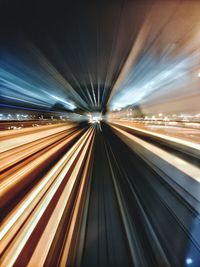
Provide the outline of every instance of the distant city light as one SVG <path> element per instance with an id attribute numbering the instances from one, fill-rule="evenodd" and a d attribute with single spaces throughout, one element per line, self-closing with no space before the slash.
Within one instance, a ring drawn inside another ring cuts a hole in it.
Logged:
<path id="1" fill-rule="evenodd" d="M 166 121 L 170 119 L 166 116 L 164 119 L 164 121 Z"/>

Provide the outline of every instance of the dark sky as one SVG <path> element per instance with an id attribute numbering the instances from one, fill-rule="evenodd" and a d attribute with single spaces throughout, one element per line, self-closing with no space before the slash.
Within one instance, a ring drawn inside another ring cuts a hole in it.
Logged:
<path id="1" fill-rule="evenodd" d="M 6 49 L 10 54 L 15 53 L 19 57 L 26 57 L 27 61 L 32 62 L 28 54 L 24 55 L 26 48 L 29 44 L 33 44 L 51 63 L 59 72 L 72 86 L 88 105 L 89 109 L 100 110 L 105 108 L 109 93 L 125 61 L 146 14 L 151 6 L 151 1 L 110 0 L 76 1 L 31 1 L 7 0 L 1 2 L 0 13 L 0 50 Z M 91 103 L 90 98 L 95 99 L 98 103 L 94 105 Z M 66 94 L 70 93 L 66 89 Z"/>

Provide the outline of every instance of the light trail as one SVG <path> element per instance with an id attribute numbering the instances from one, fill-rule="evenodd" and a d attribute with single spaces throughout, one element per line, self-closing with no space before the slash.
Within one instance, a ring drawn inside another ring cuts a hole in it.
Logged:
<path id="1" fill-rule="evenodd" d="M 198 141 L 200 136 L 198 130 L 192 130 L 193 134 L 197 134 L 197 143 L 192 137 L 188 138 L 186 135 L 187 133 L 187 129 L 183 128 L 179 128 L 177 126 L 177 130 L 179 129 L 179 133 L 176 132 L 175 134 L 171 133 L 166 134 L 166 127 L 165 127 L 159 131 L 161 132 L 158 133 L 154 130 L 147 129 L 139 124 L 136 127 L 134 123 L 128 122 L 119 122 L 115 121 L 117 122 L 112 122 L 111 124 L 118 126 L 124 127 L 124 129 L 128 129 L 133 131 L 133 133 L 143 136 L 151 137 L 156 140 L 159 141 L 159 140 L 173 146 L 177 149 L 181 149 L 181 151 L 184 151 L 189 154 L 198 158 L 200 158 L 200 146 Z"/>
<path id="2" fill-rule="evenodd" d="M 75 124 L 63 126 L 63 124 L 59 124 L 61 125 L 56 125 L 42 126 L 42 129 L 34 128 L 30 128 L 21 130 L 13 131 L 6 131 L 0 132 L 0 138 L 1 144 L 0 149 L 0 153 L 16 148 L 16 147 L 24 145 L 33 141 L 39 140 L 43 138 L 48 137 L 60 132 L 65 131 L 73 127 L 75 127 Z"/>
<path id="3" fill-rule="evenodd" d="M 0 266 L 5 267 L 171 267 L 200 267 L 200 112 L 199 108 L 200 98 L 199 84 L 200 80 L 200 30 L 200 1 L 190 0 L 165 1 L 161 0 L 143 2 L 118 0 L 94 1 L 37 1 L 10 1 L 6 1 L 1 5 L 0 28 L 0 110 L 0 202 L 1 214 L 0 237 Z"/>
<path id="4" fill-rule="evenodd" d="M 81 143 L 82 139 L 74 145 L 67 153 L 63 159 L 54 167 L 52 171 L 51 170 L 47 176 L 40 182 L 37 188 L 32 191 L 31 192 L 30 197 L 26 196 L 25 201 L 22 201 L 22 205 L 20 205 L 19 204 L 19 209 L 16 210 L 23 210 L 29 205 L 43 188 L 47 185 L 49 185 L 49 183 L 50 179 L 54 178 L 54 180 L 56 176 L 54 175 L 58 175 L 58 174 L 65 163 L 70 159 L 74 152 L 78 147 L 79 144 Z M 18 219 L 18 214 L 17 217 L 14 216 L 17 219 L 13 219 L 13 213 L 12 214 L 12 221 L 13 223 L 11 224 L 10 224 L 7 219 L 5 223 L 7 229 L 8 229 L 8 225 L 13 225 L 14 222 L 15 221 Z M 15 213 L 19 214 L 19 212 L 18 211 Z M 7 231 L 9 230 L 5 230 Z M 51 182 L 52 184 L 52 181 Z M 21 207 L 22 206 L 22 209 Z"/>
<path id="5" fill-rule="evenodd" d="M 154 145 L 148 143 L 148 142 L 141 140 L 141 139 L 130 134 L 125 131 L 118 128 L 114 126 L 112 126 L 116 133 L 119 134 L 122 139 L 136 151 L 139 155 L 143 157 L 144 155 L 143 150 L 145 150 L 149 151 L 155 155 L 156 155 L 161 159 L 173 166 L 187 175 L 192 178 L 199 182 L 200 182 L 200 174 L 199 167 L 196 167 L 186 161 L 185 161 L 178 157 L 159 148 Z M 154 165 L 158 164 L 158 160 L 153 160 L 153 158 L 149 155 L 145 157 L 147 161 L 153 161 Z M 138 148 L 133 144 L 139 144 Z M 132 142 L 131 144 L 129 141 L 130 139 Z M 168 170 L 171 168 L 169 167 L 166 169 Z M 200 196 L 199 199 L 200 201 Z"/>
<path id="6" fill-rule="evenodd" d="M 83 147 L 81 155 L 80 155 L 76 164 L 74 167 L 70 177 L 69 178 L 65 188 L 62 193 L 56 206 L 54 211 L 49 220 L 44 232 L 43 233 L 32 256 L 28 266 L 35 266 L 38 262 L 40 258 L 39 265 L 43 265 L 49 252 L 51 243 L 52 243 L 54 238 L 57 233 L 60 222 L 65 211 L 69 207 L 70 195 L 75 185 L 76 180 L 78 179 L 81 168 L 85 161 L 86 154 L 88 151 L 88 160 L 90 160 L 91 148 L 91 144 L 92 145 L 91 141 L 92 136 L 90 134 L 90 138 L 84 142 L 85 140 L 79 146 L 74 156 L 76 158 Z M 88 163 L 84 168 L 84 174 L 81 178 L 81 183 L 82 185 L 78 193 L 77 199 L 78 203 L 75 203 L 75 210 L 73 214 L 75 218 L 70 221 L 69 228 L 66 241 L 63 245 L 63 254 L 61 262 L 61 266 L 64 266 L 64 264 L 67 260 L 67 256 L 69 252 L 69 248 L 71 241 L 72 236 L 75 225 L 75 219 L 77 216 L 77 210 L 80 204 L 80 198 L 83 192 L 83 186 L 85 182 L 86 176 L 88 175 L 87 171 Z M 44 253 L 41 255 L 41 251 Z M 86 138 L 89 136 L 87 134 Z M 66 168 L 64 170 L 66 173 Z"/>
<path id="7" fill-rule="evenodd" d="M 62 139 L 56 143 L 54 143 L 50 146 L 45 148 L 37 153 L 28 158 L 17 166 L 14 166 L 14 170 L 10 169 L 1 175 L 1 190 L 0 188 L 1 196 L 1 206 L 6 204 L 6 203 L 32 180 L 42 171 L 40 170 L 47 168 L 53 161 L 55 157 L 59 155 L 66 147 L 73 138 L 69 136 L 69 140 L 65 138 L 62 141 Z M 74 136 L 78 136 L 78 133 L 75 133 Z"/>
<path id="8" fill-rule="evenodd" d="M 90 162 L 90 158 L 92 146 L 91 140 L 93 140 L 94 133 L 94 129 L 90 128 L 82 136 L 56 164 L 52 166 L 48 173 L 37 183 L 29 193 L 25 195 L 12 211 L 4 219 L 1 228 L 1 236 L 2 240 L 1 247 L 1 254 L 3 253 L 2 261 L 1 262 L 2 266 L 12 266 L 21 254 L 24 248 L 26 249 L 26 245 L 43 216 L 45 212 L 45 210 L 52 209 L 51 203 L 54 198 L 58 194 L 56 205 L 48 225 L 44 234 L 47 237 L 37 245 L 42 244 L 43 257 L 41 253 L 41 248 L 39 249 L 40 257 L 36 257 L 37 266 L 41 266 L 40 261 L 46 257 L 45 250 L 47 253 L 57 229 L 55 221 L 57 220 L 58 226 L 66 208 L 71 202 L 71 194 L 74 194 L 74 189 L 81 180 L 80 176 L 86 157 Z M 18 175 L 20 180 L 24 179 L 24 174 L 37 166 L 37 160 L 26 165 L 25 171 L 20 171 Z M 57 147 L 53 151 L 53 155 L 73 139 L 80 134 L 80 130 L 74 133 L 71 138 L 69 137 Z M 8 192 L 5 192 L 5 179 L 1 185 L 1 193 L 3 196 Z M 14 177 L 16 180 L 16 175 L 15 174 L 13 178 L 12 178 L 7 175 L 6 179 L 10 184 Z M 50 151 L 47 151 L 44 161 L 48 161 Z M 11 186 L 16 190 L 16 181 L 12 181 L 15 183 Z M 87 167 L 85 170 L 84 181 L 85 181 L 87 174 Z M 9 200 L 14 200 L 14 195 L 10 193 L 11 196 Z M 36 266 L 32 262 L 30 260 L 30 266 Z M 36 159 L 41 162 L 40 158 Z M 44 244 L 47 246 L 46 251 Z M 32 183 L 30 179 L 28 183 Z M 37 254 L 37 248 L 35 253 Z M 35 261 L 33 256 L 33 262 Z M 22 186 L 20 190 L 24 187 Z"/>
<path id="9" fill-rule="evenodd" d="M 109 126 L 101 122 L 82 126 L 72 123 L 43 126 L 36 128 L 26 128 L 19 131 L 7 131 L 0 133 L 4 143 L 7 135 L 8 149 L 4 148 L 1 154 L 1 206 L 3 210 L 3 218 L 0 229 L 1 245 L 1 266 L 23 266 L 38 267 L 55 265 L 60 266 L 84 266 L 89 264 L 90 260 L 87 256 L 91 242 L 104 244 L 102 236 L 106 235 L 108 239 L 106 242 L 112 242 L 113 238 L 119 238 L 126 248 L 126 252 L 119 251 L 115 257 L 123 257 L 123 262 L 128 262 L 129 266 L 142 264 L 148 266 L 148 253 L 144 255 L 142 251 L 141 240 L 142 236 L 138 233 L 137 224 L 134 220 L 127 199 L 134 197 L 133 203 L 137 206 L 136 213 L 140 213 L 142 219 L 139 225 L 144 224 L 149 237 L 154 244 L 154 253 L 157 258 L 155 262 L 162 262 L 163 266 L 169 266 L 169 258 L 166 254 L 161 244 L 160 237 L 156 232 L 131 182 L 128 177 L 133 172 L 126 169 L 116 157 L 115 149 L 112 142 L 119 136 L 139 157 L 145 167 L 145 171 L 141 179 L 145 179 L 145 173 L 150 166 L 151 172 L 156 173 L 160 180 L 167 183 L 168 187 L 172 188 L 172 181 L 176 184 L 171 193 L 174 198 L 173 190 L 196 212 L 200 212 L 199 208 L 196 204 L 199 200 L 199 188 L 200 180 L 198 167 L 157 146 L 139 138 L 121 129 L 120 123 L 114 123 Z M 188 233 L 190 226 L 178 215 L 185 227 Z M 115 237 L 109 229 L 112 224 L 116 227 Z M 101 247 L 97 246 L 97 251 L 108 249 L 107 245 Z M 198 244 L 197 236 L 192 235 L 193 243 Z M 121 177 L 121 172 L 128 171 L 127 175 Z M 174 214 L 174 205 L 170 209 Z M 183 205 L 179 201 L 176 205 Z M 167 205 L 172 205 L 165 200 Z M 121 144 L 120 148 L 126 145 Z M 102 263 L 106 258 L 102 258 Z"/>

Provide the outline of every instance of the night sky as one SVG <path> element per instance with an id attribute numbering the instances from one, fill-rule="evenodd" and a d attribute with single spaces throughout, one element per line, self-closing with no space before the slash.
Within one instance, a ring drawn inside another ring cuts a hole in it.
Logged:
<path id="1" fill-rule="evenodd" d="M 200 23 L 200 4 L 196 1 L 169 0 L 165 1 L 154 0 L 144 1 L 125 0 L 67 1 L 13 1 L 5 0 L 1 2 L 0 13 L 0 91 L 1 103 L 41 109 L 51 109 L 62 108 L 68 110 L 80 112 L 89 111 L 103 111 L 122 108 L 132 105 L 141 105 L 147 113 L 157 111 L 157 104 L 167 112 L 171 110 L 180 112 L 185 106 L 185 101 L 191 98 L 188 108 L 189 112 L 197 111 L 196 101 L 200 98 L 197 76 L 200 57 L 197 47 L 199 43 L 198 30 Z M 181 94 L 182 99 L 177 104 L 177 100 Z M 129 66 L 124 76 L 127 61 Z M 171 107 L 172 100 L 176 100 Z M 190 87 L 190 92 L 186 89 Z"/>
<path id="2" fill-rule="evenodd" d="M 150 7 L 150 4 L 146 2 L 128 1 L 103 1 L 99 1 L 4 1 L 1 11 L 1 49 L 5 60 L 10 61 L 8 54 L 14 55 L 15 60 L 22 61 L 28 72 L 32 69 L 39 73 L 42 66 L 38 66 L 37 61 L 41 61 L 41 55 L 45 57 L 70 85 L 75 90 L 82 100 L 78 99 L 72 92 L 71 88 L 63 88 L 68 97 L 77 103 L 80 108 L 91 110 L 101 110 L 105 109 L 107 100 L 111 89 L 118 76 L 131 48 L 133 41 L 137 34 L 144 19 L 145 14 Z"/>

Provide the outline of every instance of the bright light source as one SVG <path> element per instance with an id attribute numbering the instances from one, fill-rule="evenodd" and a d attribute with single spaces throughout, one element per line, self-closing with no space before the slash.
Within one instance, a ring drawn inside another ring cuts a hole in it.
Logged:
<path id="1" fill-rule="evenodd" d="M 197 76 L 200 77 L 200 71 Z"/>
<path id="2" fill-rule="evenodd" d="M 168 121 L 169 120 L 167 116 L 165 118 L 164 116 L 164 121 Z"/>
<path id="3" fill-rule="evenodd" d="M 93 119 L 89 120 L 89 122 L 93 124 L 98 123 L 100 123 L 100 120 L 94 117 Z"/>
<path id="4" fill-rule="evenodd" d="M 186 260 L 186 264 L 190 265 L 191 263 L 192 265 L 193 260 L 191 258 L 187 258 Z"/>
<path id="5" fill-rule="evenodd" d="M 94 112 L 96 113 L 92 113 L 90 117 L 89 115 L 89 123 L 93 123 L 92 124 L 96 123 L 100 123 L 100 122 L 102 119 L 102 114 L 98 112 Z"/>

